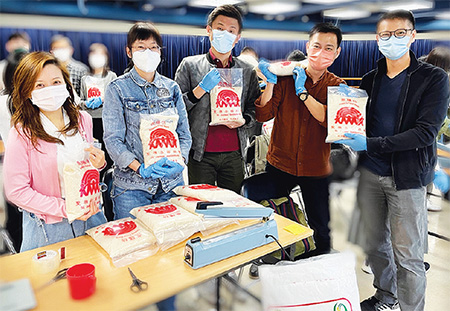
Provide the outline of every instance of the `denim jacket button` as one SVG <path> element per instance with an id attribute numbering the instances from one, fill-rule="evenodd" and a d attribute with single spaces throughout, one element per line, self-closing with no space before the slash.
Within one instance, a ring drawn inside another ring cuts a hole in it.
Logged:
<path id="1" fill-rule="evenodd" d="M 139 109 L 140 107 L 139 103 L 138 105 L 137 103 L 136 108 Z"/>

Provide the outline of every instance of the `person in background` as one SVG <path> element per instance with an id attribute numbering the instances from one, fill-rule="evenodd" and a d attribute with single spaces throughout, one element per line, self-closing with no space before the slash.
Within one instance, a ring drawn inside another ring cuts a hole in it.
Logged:
<path id="1" fill-rule="evenodd" d="M 4 59 L 0 61 L 0 91 L 4 90 L 5 85 L 4 83 L 5 79 L 4 75 L 5 71 L 8 61 L 8 57 L 15 52 L 29 52 L 31 48 L 31 41 L 29 35 L 25 32 L 15 32 L 9 36 L 7 41 L 5 44 L 5 49 L 8 53 L 8 56 Z"/>
<path id="2" fill-rule="evenodd" d="M 450 49 L 442 46 L 438 46 L 431 50 L 429 54 L 420 59 L 432 65 L 442 68 L 450 76 Z M 446 138 L 450 135 L 450 131 L 449 124 L 450 126 L 449 113 L 449 109 L 447 109 L 446 117 L 444 123 L 441 128 L 438 134 L 437 139 L 442 141 L 444 140 L 443 133 Z M 427 194 L 427 211 L 439 211 L 443 210 L 441 206 L 433 203 Z M 433 189 L 433 185 L 434 184 L 430 183 L 427 188 L 427 193 L 431 193 Z M 436 174 L 440 174 L 437 170 Z M 440 178 L 441 181 L 444 178 Z M 433 183 L 436 185 L 436 182 Z M 441 187 L 440 189 L 445 187 Z"/>
<path id="3" fill-rule="evenodd" d="M 301 51 L 297 49 L 292 51 L 287 55 L 286 60 L 289 61 L 302 61 L 306 59 L 306 58 L 305 54 Z"/>
<path id="4" fill-rule="evenodd" d="M 11 97 L 13 86 L 13 77 L 16 69 L 20 61 L 28 52 L 21 49 L 17 49 L 13 52 L 9 54 L 7 61 L 8 60 L 4 73 L 4 83 L 5 87 L 0 96 L 0 136 L 4 144 L 6 145 L 8 138 L 8 134 L 11 128 L 11 117 L 14 112 Z M 16 206 L 5 200 L 5 204 L 7 211 L 5 228 L 9 233 L 14 247 L 17 252 L 20 248 L 22 240 L 22 215 Z M 1 195 L 0 200 L 4 199 L 3 186 L 0 190 Z"/>
<path id="5" fill-rule="evenodd" d="M 104 140 L 107 149 L 114 163 L 113 186 L 111 193 L 115 219 L 130 217 L 130 212 L 133 208 L 166 201 L 175 195 L 173 188 L 184 184 L 182 173 L 184 166 L 169 160 L 164 158 L 152 165 L 146 167 L 144 163 L 143 148 L 139 132 L 141 114 L 155 114 L 163 112 L 179 115 L 176 131 L 179 137 L 181 153 L 187 163 L 191 140 L 186 110 L 180 88 L 174 81 L 159 74 L 156 69 L 160 63 L 161 58 L 162 38 L 159 32 L 152 24 L 140 22 L 132 26 L 128 33 L 126 51 L 133 64 L 132 69 L 111 82 L 107 87 L 103 112 Z M 175 296 L 157 303 L 159 310 L 175 310 Z M 160 164 L 165 159 L 165 164 Z"/>
<path id="6" fill-rule="evenodd" d="M 449 100 L 449 76 L 440 68 L 418 61 L 410 48 L 416 37 L 415 20 L 411 11 L 397 10 L 384 13 L 377 22 L 376 37 L 379 49 L 384 57 L 378 61 L 377 68 L 364 75 L 360 88 L 367 91 L 369 98 L 366 110 L 366 136 L 349 133 L 345 134 L 349 139 L 340 141 L 361 152 L 359 159 L 360 177 L 357 192 L 357 201 L 360 208 L 366 238 L 365 249 L 374 277 L 375 295 L 361 302 L 361 311 L 384 310 L 424 311 L 426 282 L 424 255 L 426 245 L 427 231 L 426 186 L 434 179 L 434 168 L 437 162 L 436 151 L 436 137 L 444 119 Z"/>
<path id="7" fill-rule="evenodd" d="M 115 73 L 109 69 L 109 55 L 107 47 L 103 44 L 99 43 L 94 43 L 90 45 L 90 50 L 88 58 L 90 70 L 88 74 L 82 77 L 81 82 L 80 96 L 81 102 L 81 107 L 91 115 L 93 119 L 93 135 L 102 145 L 102 149 L 106 152 L 103 142 L 103 133 L 102 114 L 105 91 L 108 84 L 118 76 Z M 106 153 L 106 159 L 108 164 L 104 172 L 112 165 L 112 161 L 110 158 L 108 153 Z"/>
<path id="8" fill-rule="evenodd" d="M 80 96 L 81 81 L 82 77 L 86 75 L 89 72 L 89 68 L 83 63 L 72 58 L 74 51 L 71 40 L 69 38 L 59 34 L 52 36 L 50 46 L 50 51 L 67 69 L 69 73 L 71 83 L 78 97 Z"/>
<path id="9" fill-rule="evenodd" d="M 244 177 L 244 165 L 243 160 L 248 140 L 246 127 L 251 127 L 255 121 L 254 114 L 254 102 L 260 94 L 260 90 L 255 70 L 252 65 L 231 55 L 231 51 L 240 38 L 240 34 L 242 30 L 242 17 L 240 11 L 232 5 L 224 5 L 215 8 L 209 15 L 206 29 L 212 46 L 207 54 L 186 57 L 182 60 L 175 74 L 175 80 L 180 86 L 188 113 L 193 142 L 188 164 L 189 184 L 199 184 L 204 183 L 214 185 L 240 193 L 241 184 Z M 243 82 L 241 104 L 245 125 L 237 122 L 227 125 L 209 126 L 211 115 L 210 91 L 220 82 L 220 75 L 217 68 L 243 68 Z"/>
<path id="10" fill-rule="evenodd" d="M 12 99 L 15 111 L 12 117 L 12 126 L 5 150 L 4 167 L 4 185 L 6 198 L 23 210 L 23 237 L 21 252 L 83 235 L 88 228 L 87 221 L 99 211 L 99 206 L 92 201 L 89 209 L 86 214 L 69 224 L 67 219 L 66 206 L 64 198 L 64 184 L 63 171 L 64 163 L 84 160 L 86 151 L 89 155 L 89 160 L 95 168 L 100 169 L 105 165 L 104 152 L 92 146 L 86 147 L 86 143 L 93 143 L 91 117 L 85 112 L 80 112 L 74 102 L 74 95 L 67 70 L 51 54 L 44 52 L 33 52 L 22 58 L 15 72 Z"/>
<path id="11" fill-rule="evenodd" d="M 258 67 L 267 78 L 268 83 L 265 91 L 255 103 L 257 120 L 263 122 L 275 117 L 267 158 L 266 171 L 278 181 L 290 192 L 296 185 L 300 186 L 304 202 L 309 224 L 314 231 L 314 238 L 317 249 L 304 255 L 308 256 L 329 253 L 331 246 L 330 230 L 328 224 L 330 219 L 329 206 L 329 176 L 332 170 L 329 159 L 330 155 L 330 144 L 326 143 L 327 129 L 326 113 L 327 107 L 327 87 L 345 83 L 342 79 L 331 73 L 327 69 L 340 54 L 342 37 L 340 29 L 332 24 L 321 23 L 314 26 L 309 33 L 309 40 L 306 45 L 309 61 L 306 69 L 297 65 L 294 70 L 294 76 L 278 77 L 268 70 L 269 63 L 261 60 Z"/>

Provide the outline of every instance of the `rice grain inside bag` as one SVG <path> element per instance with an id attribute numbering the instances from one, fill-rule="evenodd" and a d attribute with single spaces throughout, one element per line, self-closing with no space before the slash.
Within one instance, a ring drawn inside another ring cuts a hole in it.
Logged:
<path id="1" fill-rule="evenodd" d="M 82 161 L 79 161 L 67 163 L 64 166 L 63 172 L 64 184 L 66 211 L 68 217 L 68 221 L 71 222 L 87 213 L 92 200 L 94 201 L 94 204 L 99 205 L 101 195 L 99 185 L 99 171 L 91 164 L 89 160 Z"/>
<path id="2" fill-rule="evenodd" d="M 345 85 L 328 87 L 327 112 L 327 118 L 328 134 L 325 142 L 330 143 L 342 139 L 349 139 L 343 135 L 346 133 L 354 133 L 366 136 L 366 107 L 368 96 L 365 90 L 353 88 Z"/>
<path id="3" fill-rule="evenodd" d="M 238 122 L 244 124 L 245 120 L 242 114 L 242 105 L 241 101 L 243 80 L 242 79 L 243 73 L 242 68 L 235 68 L 231 69 L 218 69 L 221 77 L 219 84 L 210 91 L 211 117 L 211 121 L 209 125 L 225 125 L 231 122 Z"/>
<path id="4" fill-rule="evenodd" d="M 153 232 L 162 250 L 167 249 L 172 246 L 181 242 L 197 232 L 204 229 L 201 218 L 175 205 L 168 202 L 164 202 L 135 208 L 129 212 L 137 218 L 148 228 Z"/>
<path id="5" fill-rule="evenodd" d="M 143 149 L 144 162 L 146 167 L 150 166 L 165 156 L 170 160 L 178 163 L 184 166 L 184 163 L 181 152 L 178 134 L 176 132 L 177 125 L 179 116 L 176 114 L 170 114 L 161 113 L 157 114 L 142 114 L 141 116 L 140 133 Z"/>
<path id="6" fill-rule="evenodd" d="M 137 254 L 138 251 L 143 251 L 145 248 L 145 252 L 141 252 L 139 256 L 134 256 L 134 259 L 141 259 L 143 255 L 148 256 L 156 253 L 158 249 L 156 240 L 152 233 L 144 229 L 144 227 L 130 217 L 125 218 L 109 222 L 88 230 L 85 232 L 89 235 L 105 250 L 112 259 L 115 264 L 121 261 L 125 257 L 129 257 L 127 261 L 129 263 L 133 262 L 133 253 Z"/>
<path id="7" fill-rule="evenodd" d="M 278 76 L 286 76 L 293 75 L 293 71 L 296 66 L 303 66 L 304 68 L 303 61 L 300 62 L 296 61 L 283 61 L 281 62 L 275 62 L 270 64 L 268 70 L 269 68 L 269 71 Z"/>

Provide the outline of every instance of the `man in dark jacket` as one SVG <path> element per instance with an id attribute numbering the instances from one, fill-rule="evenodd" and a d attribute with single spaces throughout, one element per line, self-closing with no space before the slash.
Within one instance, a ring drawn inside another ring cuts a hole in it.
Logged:
<path id="1" fill-rule="evenodd" d="M 232 56 L 231 51 L 240 38 L 242 27 L 242 17 L 240 11 L 232 5 L 223 5 L 214 9 L 208 16 L 208 24 L 206 28 L 212 47 L 206 54 L 186 57 L 181 62 L 175 74 L 175 81 L 180 85 L 188 113 L 189 123 L 193 141 L 188 164 L 189 184 L 207 183 L 235 191 L 239 193 L 242 181 L 244 177 L 243 158 L 247 141 L 247 134 L 245 128 L 253 125 L 255 121 L 255 113 L 254 102 L 260 94 L 260 90 L 256 74 L 251 65 L 244 61 Z M 210 92 L 220 81 L 220 76 L 217 68 L 243 68 L 241 108 L 245 122 L 235 122 L 224 125 L 218 125 L 210 126 L 211 114 Z"/>
<path id="2" fill-rule="evenodd" d="M 419 61 L 409 49 L 416 36 L 414 16 L 408 11 L 401 10 L 384 13 L 379 20 L 377 26 L 377 39 L 380 52 L 386 57 L 379 60 L 377 68 L 365 75 L 360 86 L 370 95 L 367 110 L 366 137 L 362 135 L 346 134 L 350 139 L 340 141 L 359 151 L 366 151 L 360 155 L 360 178 L 357 195 L 367 239 L 365 248 L 374 276 L 375 295 L 361 303 L 361 310 L 424 310 L 426 281 L 425 270 L 423 262 L 425 241 L 427 234 L 426 185 L 433 181 L 436 159 L 436 136 L 445 117 L 449 98 L 449 83 L 447 74 L 441 69 Z"/>

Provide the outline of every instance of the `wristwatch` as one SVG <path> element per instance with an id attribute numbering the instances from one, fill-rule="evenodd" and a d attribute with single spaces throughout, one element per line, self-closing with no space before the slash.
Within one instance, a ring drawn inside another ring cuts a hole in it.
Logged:
<path id="1" fill-rule="evenodd" d="M 310 94 L 306 91 L 302 92 L 298 95 L 300 100 L 303 101 L 307 100 L 307 99 L 309 95 Z"/>

